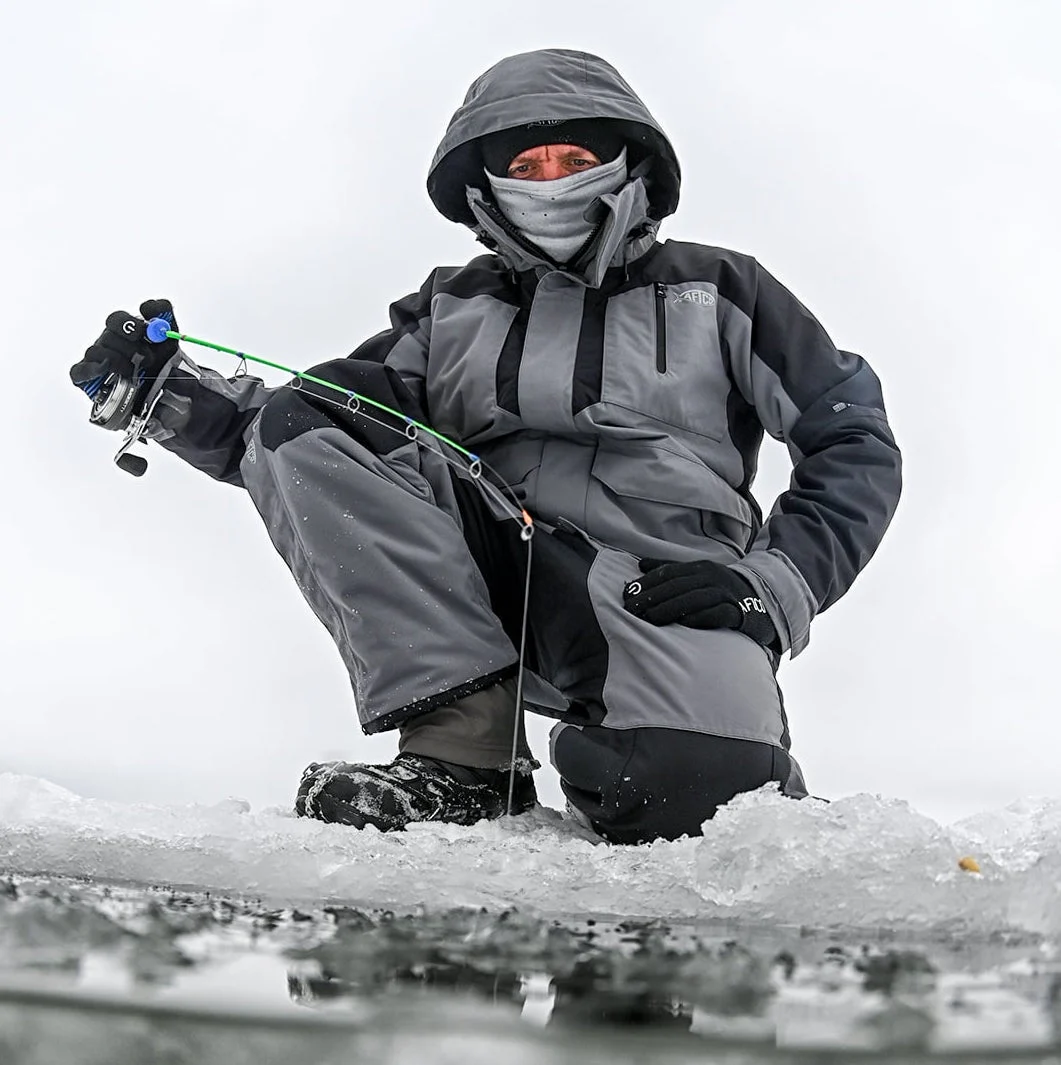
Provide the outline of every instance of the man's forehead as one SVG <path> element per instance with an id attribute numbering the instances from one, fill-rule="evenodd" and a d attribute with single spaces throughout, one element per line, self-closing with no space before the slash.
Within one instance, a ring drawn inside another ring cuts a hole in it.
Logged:
<path id="1" fill-rule="evenodd" d="M 518 152 L 513 158 L 530 155 L 541 156 L 579 154 L 594 154 L 592 150 L 580 145 L 568 143 L 561 143 L 557 144 L 547 144 L 529 147 Z"/>

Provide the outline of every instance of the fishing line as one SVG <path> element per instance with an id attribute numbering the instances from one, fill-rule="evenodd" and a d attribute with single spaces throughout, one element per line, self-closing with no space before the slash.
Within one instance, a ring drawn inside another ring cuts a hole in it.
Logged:
<path id="1" fill-rule="evenodd" d="M 522 716 L 526 645 L 529 622 L 529 603 L 534 522 L 509 484 L 479 456 L 431 427 L 381 402 L 323 378 L 232 348 L 170 329 L 170 322 L 164 318 L 154 318 L 147 323 L 145 335 L 152 344 L 171 339 L 228 354 L 240 360 L 234 377 L 247 376 L 247 362 L 254 362 L 291 375 L 293 380 L 282 385 L 301 392 L 305 381 L 345 396 L 343 401 L 307 389 L 306 393 L 314 398 L 404 436 L 412 442 L 425 446 L 421 433 L 443 445 L 434 451 L 448 464 L 469 476 L 485 497 L 501 507 L 510 519 L 521 523 L 520 537 L 526 544 L 526 570 L 518 653 L 516 697 L 506 813 L 511 816 L 514 793 L 518 741 Z M 162 392 L 161 388 L 146 409 L 129 421 L 125 438 L 115 458 L 120 467 L 137 476 L 146 471 L 146 460 L 127 453 L 132 445 L 142 438 Z M 115 383 L 109 391 L 117 395 L 94 398 L 94 407 L 117 401 L 129 403 L 145 381 L 142 376 L 134 385 L 129 381 L 129 394 L 124 396 Z M 365 406 L 387 414 L 402 423 L 401 429 L 364 410 Z M 465 459 L 463 463 L 445 452 L 446 447 Z M 483 475 L 485 470 L 501 487 Z"/>
<path id="2" fill-rule="evenodd" d="M 519 641 L 515 705 L 506 807 L 506 815 L 512 816 L 519 734 L 522 716 L 526 637 L 528 631 L 531 570 L 533 555 L 533 523 L 518 502 L 510 486 L 487 464 L 479 458 L 480 471 L 470 474 L 481 491 L 494 499 L 505 509 L 519 511 L 509 516 L 525 521 L 520 536 L 526 543 L 526 570 Z M 402 431 L 361 409 L 352 408 L 336 399 L 315 393 L 308 393 L 318 400 L 340 409 L 349 410 L 366 420 L 397 432 Z M 498 487 L 482 476 L 483 469 L 495 476 L 513 497 L 514 503 L 508 501 Z M 469 468 L 441 450 L 436 453 L 449 465 L 459 471 Z M 296 377 L 295 382 L 283 386 L 301 392 L 300 380 Z"/>
<path id="3" fill-rule="evenodd" d="M 528 627 L 529 601 L 533 547 L 531 538 L 527 538 L 526 563 L 526 571 L 520 637 L 515 707 L 506 812 L 511 817 L 514 791 L 518 740 L 522 718 L 525 644 Z"/>

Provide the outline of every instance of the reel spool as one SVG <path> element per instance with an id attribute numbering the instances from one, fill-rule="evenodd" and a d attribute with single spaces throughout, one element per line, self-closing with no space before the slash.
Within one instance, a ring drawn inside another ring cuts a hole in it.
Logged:
<path id="1" fill-rule="evenodd" d="M 143 475 L 147 468 L 147 460 L 141 456 L 129 453 L 132 446 L 141 439 L 158 398 L 157 394 L 148 408 L 140 413 L 139 410 L 146 387 L 142 377 L 136 382 L 112 373 L 105 380 L 93 402 L 89 417 L 90 422 L 106 429 L 125 432 L 125 436 L 114 458 L 115 463 L 124 471 L 138 477 Z"/>
<path id="2" fill-rule="evenodd" d="M 136 415 L 137 409 L 136 401 L 143 384 L 135 382 L 112 372 L 105 380 L 93 402 L 89 417 L 90 422 L 108 430 L 124 431 Z"/>

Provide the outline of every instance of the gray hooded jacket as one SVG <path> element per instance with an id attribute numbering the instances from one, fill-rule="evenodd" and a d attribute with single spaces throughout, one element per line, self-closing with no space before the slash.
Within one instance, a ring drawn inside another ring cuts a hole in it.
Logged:
<path id="1" fill-rule="evenodd" d="M 592 540 L 635 555 L 675 559 L 714 558 L 739 570 L 762 596 L 786 650 L 797 653 L 805 646 L 813 617 L 843 595 L 877 547 L 900 497 L 900 455 L 887 424 L 879 381 L 863 358 L 837 349 L 815 318 L 775 279 L 747 255 L 698 244 L 655 241 L 658 225 L 677 205 L 681 172 L 665 133 L 619 74 L 599 57 L 566 50 L 545 50 L 506 58 L 477 79 L 449 125 L 429 171 L 428 192 L 442 215 L 469 226 L 490 251 L 464 266 L 436 268 L 419 291 L 391 306 L 391 327 L 362 344 L 351 357 L 385 363 L 413 390 L 434 427 L 476 451 L 515 489 L 538 521 L 576 527 Z M 563 270 L 525 243 L 490 201 L 478 143 L 481 136 L 516 125 L 590 116 L 621 124 L 627 144 L 631 180 L 599 203 L 596 237 L 580 259 Z M 170 401 L 156 434 L 166 446 L 213 476 L 236 484 L 252 420 L 271 392 L 252 378 L 225 379 L 207 370 L 192 374 L 177 370 L 166 385 Z M 763 431 L 786 445 L 793 461 L 792 481 L 764 521 L 751 491 Z"/>

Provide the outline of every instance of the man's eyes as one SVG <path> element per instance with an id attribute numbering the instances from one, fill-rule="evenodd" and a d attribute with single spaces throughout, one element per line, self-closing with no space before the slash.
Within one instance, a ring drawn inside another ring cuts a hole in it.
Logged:
<path id="1" fill-rule="evenodd" d="M 515 165 L 509 168 L 506 177 L 519 177 L 527 175 L 540 166 L 538 162 L 527 162 L 522 164 Z M 575 169 L 582 169 L 597 165 L 595 161 L 584 157 L 570 157 L 561 161 L 563 165 Z"/>

